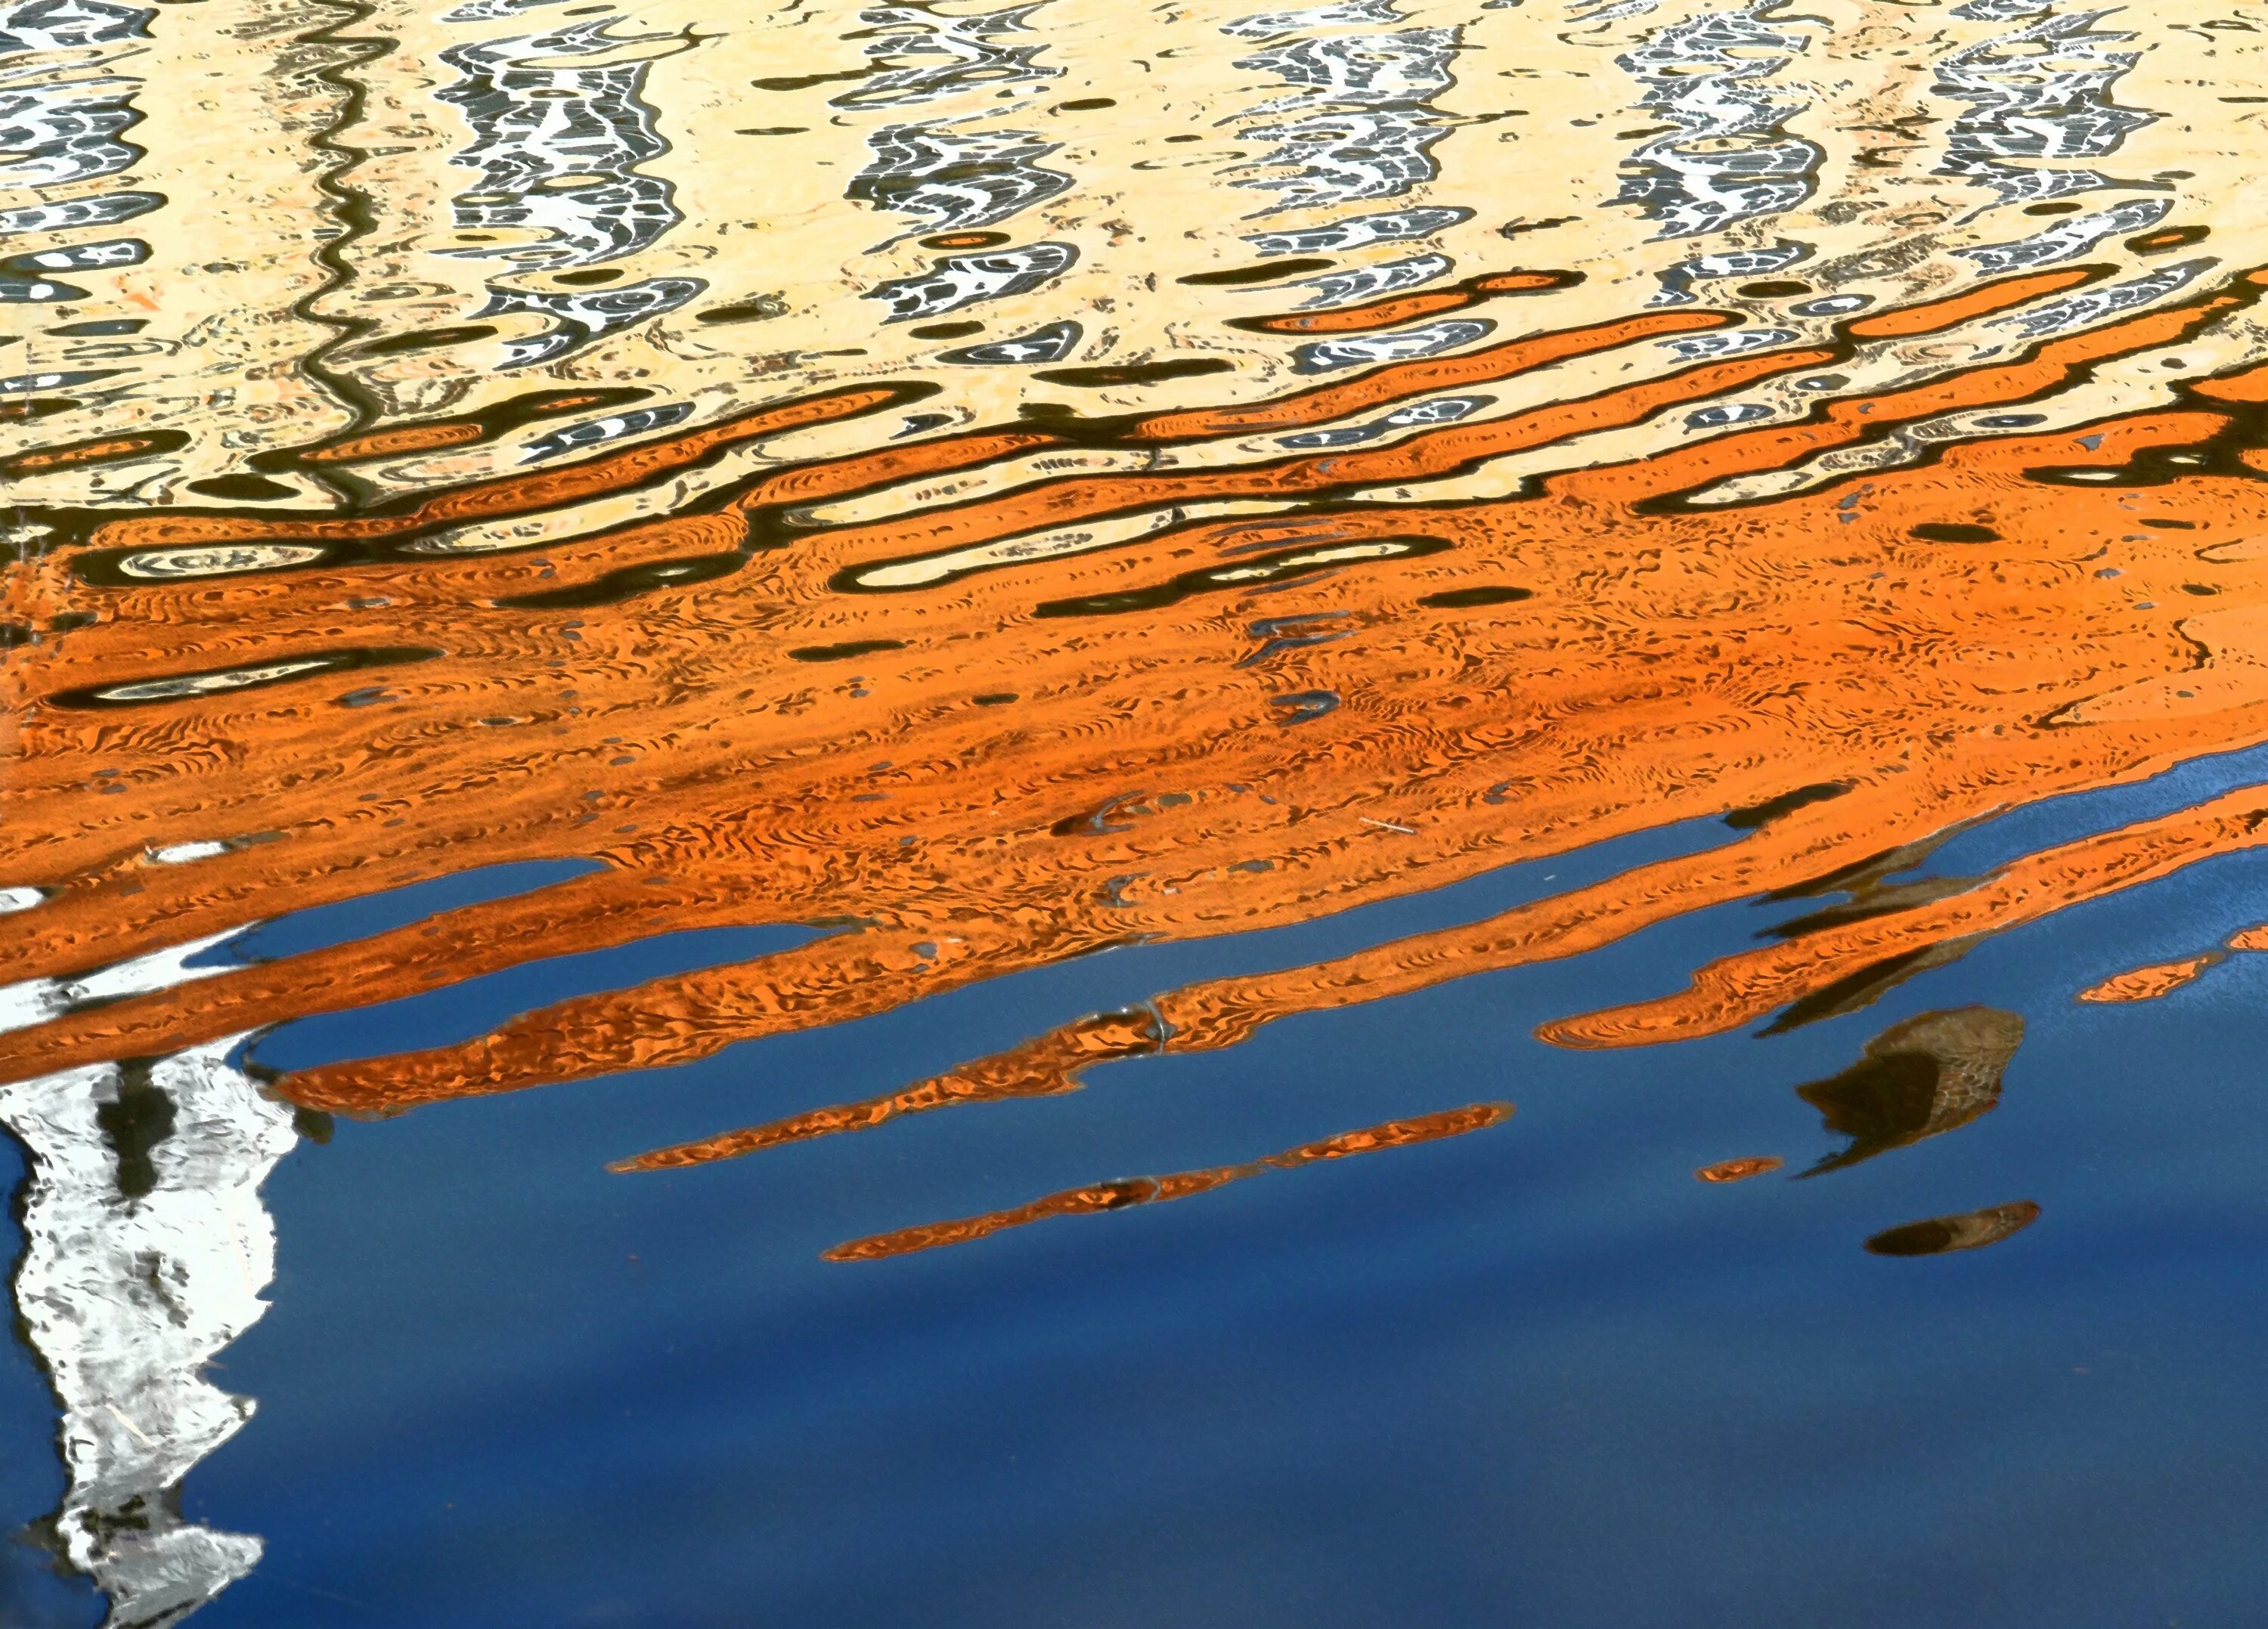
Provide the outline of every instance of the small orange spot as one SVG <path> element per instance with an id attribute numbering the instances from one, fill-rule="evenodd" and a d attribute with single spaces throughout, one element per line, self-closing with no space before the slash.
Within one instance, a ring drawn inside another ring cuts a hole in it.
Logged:
<path id="1" fill-rule="evenodd" d="M 1697 1180 L 1712 1184 L 1732 1183 L 1783 1168 L 1786 1161 L 1777 1156 L 1751 1156 L 1729 1160 L 1701 1168 L 1695 1172 Z"/>

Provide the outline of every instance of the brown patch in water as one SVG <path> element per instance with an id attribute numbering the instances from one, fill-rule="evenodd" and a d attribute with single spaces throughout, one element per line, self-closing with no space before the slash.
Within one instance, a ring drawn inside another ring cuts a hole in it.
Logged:
<path id="1" fill-rule="evenodd" d="M 2032 1224 L 2042 1212 L 2036 1202 L 2021 1201 L 1962 1214 L 1935 1218 L 1889 1229 L 1866 1240 L 1866 1249 L 1872 1254 L 1896 1257 L 1933 1256 L 1984 1248 L 2001 1242 Z"/>

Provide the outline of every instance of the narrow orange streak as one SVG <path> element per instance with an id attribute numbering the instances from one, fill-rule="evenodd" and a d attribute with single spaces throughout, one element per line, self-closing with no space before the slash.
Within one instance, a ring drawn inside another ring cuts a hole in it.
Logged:
<path id="1" fill-rule="evenodd" d="M 1484 275 L 1451 288 L 1386 297 L 1363 304 L 1316 312 L 1297 312 L 1240 320 L 1232 325 L 1250 331 L 1286 334 L 1339 334 L 1378 331 L 1438 314 L 1469 308 L 1498 296 L 1544 292 L 1568 287 L 1582 280 L 1579 275 L 1564 272 L 1511 272 Z"/>
<path id="2" fill-rule="evenodd" d="M 1157 1177 L 1125 1179 L 1064 1190 L 1016 1207 L 966 1219 L 912 1227 L 846 1242 L 821 1253 L 829 1261 L 877 1260 L 976 1240 L 1004 1230 L 1056 1217 L 1087 1214 L 1184 1198 L 1271 1170 L 1282 1170 L 1458 1136 L 1501 1124 L 1514 1112 L 1509 1103 L 1483 1103 L 1388 1123 L 1311 1143 L 1258 1161 Z"/>
<path id="3" fill-rule="evenodd" d="M 1296 428 L 1328 422 L 1385 402 L 1425 393 L 1499 380 L 1572 357 L 1611 350 L 1640 340 L 1723 328 L 1735 321 L 1728 313 L 1697 311 L 1653 313 L 1521 338 L 1451 356 L 1390 365 L 1343 382 L 1322 385 L 1269 402 L 1237 407 L 1166 413 L 1143 421 L 1130 431 L 1130 439 L 1145 441 L 1195 439 Z"/>
<path id="4" fill-rule="evenodd" d="M 1058 1095 L 1079 1089 L 1079 1070 L 1100 1061 L 1148 1054 L 1162 1050 L 1153 1021 L 1145 1013 L 1101 1014 L 1055 1030 L 1001 1055 L 983 1059 L 902 1091 L 852 1103 L 815 1109 L 767 1124 L 657 1150 L 617 1162 L 608 1168 L 623 1172 L 681 1168 L 735 1158 L 762 1149 L 839 1132 L 871 1129 L 895 1118 L 954 1105 Z"/>
<path id="5" fill-rule="evenodd" d="M 1978 284 L 1946 297 L 1853 320 L 1843 325 L 1843 331 L 1852 338 L 1864 341 L 1923 336 L 2102 278 L 2103 269 L 2095 268 L 2016 275 Z"/>
<path id="6" fill-rule="evenodd" d="M 1489 297 L 1473 291 L 1445 290 L 1394 297 L 1362 306 L 1314 313 L 1297 313 L 1252 319 L 1240 325 L 1256 331 L 1298 335 L 1363 333 L 1393 328 L 1427 317 L 1469 308 Z"/>
<path id="7" fill-rule="evenodd" d="M 1712 962 L 1698 970 L 1690 989 L 1678 995 L 1614 1007 L 1545 1025 L 1537 1034 L 1555 1044 L 1582 1048 L 1621 1047 L 1720 1034 L 1760 1018 L 1851 974 L 1907 952 L 2038 919 L 2063 908 L 2160 879 L 2200 860 L 2268 844 L 2268 785 L 2240 788 L 2198 807 L 2026 857 L 1977 888 L 1931 905 L 1836 928 Z"/>
<path id="8" fill-rule="evenodd" d="M 887 388 L 861 387 L 763 409 L 682 435 L 632 446 L 542 473 L 510 475 L 438 493 L 399 515 L 355 517 L 245 515 L 146 512 L 108 520 L 94 530 L 88 542 L 96 548 L 138 548 L 221 541 L 370 541 L 404 535 L 438 526 L 500 518 L 568 505 L 624 490 L 691 466 L 732 445 L 866 412 L 892 401 L 896 393 Z"/>
<path id="9" fill-rule="evenodd" d="M 735 498 L 731 508 L 743 515 L 763 507 L 810 504 L 868 488 L 955 473 L 1020 453 L 1064 446 L 1064 438 L 1042 431 L 1015 431 L 979 433 L 799 466 L 771 474 Z"/>
<path id="10" fill-rule="evenodd" d="M 0 460 L 0 479 L 14 478 L 129 457 L 165 444 L 151 436 L 123 435 L 94 439 L 66 446 L 29 450 Z"/>
<path id="11" fill-rule="evenodd" d="M 2205 953 L 2178 960 L 2141 968 L 2111 977 L 2079 992 L 2077 999 L 2082 1002 L 2102 1004 L 2137 1002 L 2158 999 L 2184 986 L 2223 958 L 2220 953 Z"/>
<path id="12" fill-rule="evenodd" d="M 479 423 L 461 421 L 415 424 L 362 434 L 324 446 L 309 449 L 297 455 L 300 463 L 320 465 L 353 462 L 478 444 L 487 439 L 488 433 Z"/>
<path id="13" fill-rule="evenodd" d="M 1701 487 L 1730 476 L 1787 467 L 1811 454 L 1860 441 L 1888 428 L 1967 409 L 2032 400 L 2057 388 L 2094 364 L 2183 341 L 2238 307 L 2235 300 L 2220 297 L 2191 306 L 2148 313 L 2043 346 L 2028 361 L 1971 367 L 1905 390 L 1832 402 L 1818 420 L 1762 426 L 1656 455 L 1640 463 L 1609 467 L 1563 477 L 1560 483 L 1568 490 L 1590 490 L 1613 485 L 1625 490 L 1664 493 Z"/>
<path id="14" fill-rule="evenodd" d="M 1778 1156 L 1751 1156 L 1728 1160 L 1699 1168 L 1695 1173 L 1696 1180 L 1712 1184 L 1727 1184 L 1743 1181 L 1784 1168 L 1785 1160 Z"/>

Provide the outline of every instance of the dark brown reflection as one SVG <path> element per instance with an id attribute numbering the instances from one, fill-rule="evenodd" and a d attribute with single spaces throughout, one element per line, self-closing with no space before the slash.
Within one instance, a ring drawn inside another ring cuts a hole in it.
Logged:
<path id="1" fill-rule="evenodd" d="M 2041 1213 L 2041 1206 L 2029 1200 L 1992 1206 L 1974 1212 L 1926 1220 L 1891 1228 L 1868 1238 L 1865 1247 L 1869 1253 L 1897 1257 L 1929 1256 L 1983 1248 L 2001 1242 L 2031 1224 Z"/>
<path id="2" fill-rule="evenodd" d="M 1754 829 L 1815 803 L 1844 795 L 1854 789 L 1849 782 L 1828 782 L 1810 785 L 1731 812 L 1724 817 L 1726 824 L 1738 830 Z"/>
<path id="3" fill-rule="evenodd" d="M 1808 1177 L 1860 1163 L 1879 1154 L 1962 1127 L 1998 1105 L 2004 1070 L 2022 1040 L 2025 1027 L 2019 1015 L 1993 1008 L 1977 1006 L 1926 1014 L 1893 1026 L 1867 1043 L 1859 1061 L 1837 1076 L 1798 1087 L 1798 1095 L 1822 1112 L 1827 1130 L 1852 1139 L 1849 1146 L 1800 1175 Z"/>
<path id="4" fill-rule="evenodd" d="M 1052 1217 L 1088 1214 L 1190 1197 L 1265 1171 L 1288 1169 L 1382 1150 L 1454 1137 L 1498 1125 L 1512 1117 L 1513 1106 L 1502 1102 L 1476 1104 L 1346 1132 L 1252 1161 L 1160 1176 L 1111 1180 L 1068 1190 L 1014 1207 L 966 1219 L 917 1226 L 845 1242 L 822 1253 L 828 1261 L 876 1260 L 967 1242 Z"/>

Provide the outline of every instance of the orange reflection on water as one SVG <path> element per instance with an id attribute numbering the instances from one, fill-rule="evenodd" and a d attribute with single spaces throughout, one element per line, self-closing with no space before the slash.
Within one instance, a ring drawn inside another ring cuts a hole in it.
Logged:
<path id="1" fill-rule="evenodd" d="M 1541 332 L 1249 403 L 1090 419 L 1052 416 L 896 443 L 883 430 L 924 386 L 850 387 L 561 466 L 326 515 L 186 511 L 48 515 L 67 542 L 11 571 L 11 615 L 40 633 L 6 668 L 19 767 L 0 792 L 11 882 L 45 891 L 0 955 L 5 978 L 67 977 L 246 924 L 487 864 L 588 857 L 600 872 L 342 944 L 63 1012 L 0 1040 L 0 1074 L 148 1054 L 416 993 L 515 965 L 690 928 L 801 920 L 836 928 L 797 949 L 554 1003 L 466 1042 L 300 1070 L 276 1086 L 304 1106 L 365 1114 L 691 1060 L 1114 945 L 1276 927 L 1683 821 L 1722 819 L 1725 841 L 1501 912 L 1313 963 L 1186 985 L 1132 1013 L 1080 1020 L 907 1088 L 628 1159 L 622 1169 L 688 1165 L 956 1104 L 1069 1091 L 1096 1061 L 1233 1046 L 1268 1022 L 1594 949 L 1677 915 L 1741 899 L 1849 895 L 1669 992 L 1545 1026 L 1563 1046 L 1630 1046 L 1848 1010 L 1989 934 L 2263 842 L 2268 792 L 2251 787 L 2016 858 L 1985 876 L 1888 882 L 1944 834 L 2047 796 L 2132 783 L 2191 757 L 2268 740 L 2268 597 L 2254 557 L 2268 511 L 2256 470 L 2257 369 L 2183 387 L 2169 409 L 1933 446 L 1918 462 L 1728 500 L 1727 482 L 1794 471 L 1956 413 L 2051 401 L 2111 364 L 2184 343 L 2251 310 L 2261 276 L 1877 391 L 1836 394 L 1785 423 L 1709 429 L 1650 457 L 1595 457 L 1596 438 L 1817 371 L 1875 344 L 2022 313 L 2102 278 L 2086 268 L 2002 280 L 1843 324 L 1835 343 L 1757 350 L 1352 449 L 1280 452 L 1251 438 L 1738 326 L 1731 314 L 1689 308 Z M 1547 449 L 1565 468 L 1502 496 L 1427 501 L 1425 484 Z M 796 457 L 797 436 L 821 431 L 850 447 Z M 370 450 L 344 441 L 302 455 L 335 463 Z M 490 417 L 556 410 L 544 395 Z"/>
<path id="2" fill-rule="evenodd" d="M 1701 1168 L 1695 1172 L 1696 1179 L 1705 1183 L 1727 1184 L 1743 1181 L 1784 1168 L 1786 1161 L 1778 1156 L 1749 1156 L 1727 1160 Z"/>
<path id="3" fill-rule="evenodd" d="M 1289 1169 L 1461 1135 L 1500 1124 L 1514 1112 L 1510 1103 L 1484 1103 L 1391 1122 L 1315 1141 L 1256 1161 L 1160 1176 L 1115 1180 L 1068 1190 L 1014 1207 L 967 1219 L 913 1227 L 842 1243 L 823 1253 L 829 1261 L 877 1260 L 970 1241 L 1049 1218 L 1092 1213 L 1184 1198 L 1268 1171 Z"/>
<path id="4" fill-rule="evenodd" d="M 2207 953 L 2141 968 L 2109 977 L 2079 992 L 2078 999 L 2090 1003 L 2128 1003 L 2158 999 L 2192 982 L 2222 958 L 2219 953 Z"/>

